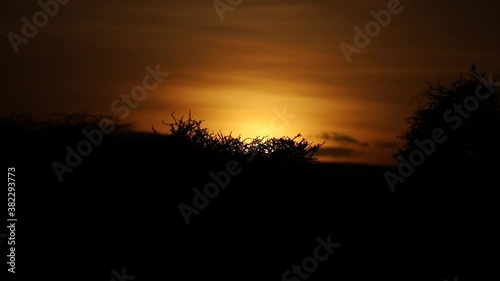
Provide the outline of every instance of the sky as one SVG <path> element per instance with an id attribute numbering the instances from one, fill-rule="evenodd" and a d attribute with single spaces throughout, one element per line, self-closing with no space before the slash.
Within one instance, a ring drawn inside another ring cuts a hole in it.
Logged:
<path id="1" fill-rule="evenodd" d="M 137 130 L 150 132 L 153 125 L 160 132 L 169 131 L 161 122 L 172 122 L 170 115 L 185 116 L 191 111 L 195 118 L 205 120 L 203 124 L 212 131 L 248 137 L 263 135 L 292 137 L 299 133 L 308 140 L 318 143 L 326 142 L 318 155 L 321 161 L 354 162 L 376 164 L 395 164 L 392 154 L 402 144 L 398 138 L 408 127 L 406 119 L 424 102 L 414 97 L 427 88 L 427 82 L 449 85 L 461 75 L 468 76 L 471 64 L 476 64 L 479 72 L 500 74 L 500 42 L 497 19 L 500 4 L 496 1 L 365 0 L 341 1 L 254 0 L 188 1 L 146 0 L 72 1 L 58 6 L 44 24 L 43 17 L 38 17 L 38 32 L 30 38 L 23 33 L 23 17 L 30 21 L 43 10 L 38 1 L 7 1 L 1 11 L 3 40 L 1 46 L 4 103 L 0 103 L 0 114 L 29 113 L 40 116 L 56 112 L 80 112 L 122 115 L 111 106 L 116 99 L 123 105 L 122 95 L 131 95 L 131 91 L 144 83 L 148 67 L 170 73 L 124 116 L 123 121 L 135 123 Z M 392 17 L 368 36 L 369 43 L 364 46 L 355 43 L 356 27 L 363 31 L 382 9 Z M 340 46 L 343 42 L 358 50 L 347 58 Z"/>

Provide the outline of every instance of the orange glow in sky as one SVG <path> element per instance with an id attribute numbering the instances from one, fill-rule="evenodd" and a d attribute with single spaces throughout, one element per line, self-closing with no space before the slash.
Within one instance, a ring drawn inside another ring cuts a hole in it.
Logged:
<path id="1" fill-rule="evenodd" d="M 10 101 L 0 105 L 1 112 L 32 112 L 37 113 L 82 111 L 91 113 L 110 114 L 110 103 L 141 83 L 145 66 L 158 64 L 171 75 L 131 112 L 126 122 L 134 122 L 138 130 L 151 132 L 152 125 L 160 131 L 167 131 L 161 121 L 171 122 L 170 113 L 175 111 L 177 116 L 186 115 L 190 111 L 212 131 L 254 137 L 269 128 L 278 111 L 285 110 L 295 118 L 276 124 L 281 129 L 272 131 L 276 137 L 301 135 L 315 143 L 326 141 L 320 160 L 351 162 L 395 164 L 391 155 L 401 144 L 397 137 L 407 128 L 406 120 L 420 104 L 412 99 L 427 87 L 427 81 L 449 83 L 465 73 L 473 62 L 486 71 L 499 74 L 499 41 L 495 24 L 489 24 L 487 19 L 496 17 L 495 9 L 486 5 L 465 8 L 455 1 L 428 2 L 424 1 L 402 2 L 403 12 L 392 17 L 392 22 L 348 63 L 338 45 L 344 41 L 352 44 L 356 26 L 362 27 L 373 18 L 370 12 L 387 8 L 387 0 L 326 1 L 270 0 L 246 1 L 220 19 L 211 1 L 110 0 L 106 1 L 91 1 L 68 3 L 57 17 L 15 56 L 3 55 L 4 65 L 10 70 L 4 74 Z M 36 2 L 20 1 L 16 13 L 7 16 L 4 31 L 20 32 L 20 17 L 34 13 Z M 463 21 L 471 14 L 482 15 L 473 21 Z"/>

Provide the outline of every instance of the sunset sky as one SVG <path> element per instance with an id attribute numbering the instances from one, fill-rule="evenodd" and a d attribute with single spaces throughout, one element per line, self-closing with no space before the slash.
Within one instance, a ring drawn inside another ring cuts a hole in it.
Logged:
<path id="1" fill-rule="evenodd" d="M 427 87 L 427 82 L 441 82 L 448 85 L 461 75 L 467 75 L 471 64 L 475 63 L 480 71 L 500 75 L 500 39 L 498 35 L 499 1 L 435 1 L 425 0 L 401 1 L 402 12 L 392 15 L 391 21 L 348 63 L 339 46 L 343 41 L 354 46 L 355 27 L 365 28 L 366 24 L 374 19 L 370 12 L 388 8 L 388 0 L 321 1 L 273 0 L 246 0 L 226 13 L 222 22 L 211 0 L 190 1 L 146 0 L 71 1 L 60 8 L 27 44 L 19 44 L 19 54 L 15 53 L 8 37 L 9 31 L 22 36 L 23 16 L 31 20 L 35 12 L 42 10 L 36 1 L 15 1 L 3 2 L 1 31 L 4 35 L 2 43 L 3 102 L 0 106 L 1 115 L 24 112 L 42 116 L 52 112 L 84 112 L 100 114 L 115 114 L 111 108 L 112 102 L 142 83 L 146 67 L 160 65 L 161 70 L 171 74 L 146 96 L 124 121 L 135 123 L 138 130 L 150 131 L 153 124 L 158 131 L 167 131 L 160 121 L 170 122 L 170 112 L 175 111 L 178 116 L 191 112 L 211 130 L 252 137 L 276 124 L 275 136 L 293 136 L 299 133 L 315 143 L 326 141 L 321 160 L 393 164 L 391 154 L 401 144 L 397 138 L 407 127 L 406 120 L 420 103 L 412 98 Z M 280 123 L 276 113 L 284 110 L 295 117 Z"/>

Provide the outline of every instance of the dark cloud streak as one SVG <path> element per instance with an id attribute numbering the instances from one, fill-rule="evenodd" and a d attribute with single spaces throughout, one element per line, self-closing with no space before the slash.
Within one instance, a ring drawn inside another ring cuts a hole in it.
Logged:
<path id="1" fill-rule="evenodd" d="M 370 145 L 366 142 L 362 142 L 359 140 L 351 136 L 345 134 L 334 132 L 329 133 L 327 132 L 323 132 L 319 137 L 325 140 L 329 140 L 333 141 L 342 145 L 358 145 L 362 147 L 366 147 Z"/>

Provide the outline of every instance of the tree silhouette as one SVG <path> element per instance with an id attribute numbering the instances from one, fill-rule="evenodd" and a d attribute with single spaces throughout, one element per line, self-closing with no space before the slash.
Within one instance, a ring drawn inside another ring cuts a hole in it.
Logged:
<path id="1" fill-rule="evenodd" d="M 429 88 L 418 95 L 425 99 L 426 103 L 415 111 L 413 115 L 408 118 L 409 128 L 400 136 L 405 142 L 404 146 L 395 153 L 394 157 L 403 156 L 406 160 L 414 150 L 423 150 L 416 142 L 432 139 L 433 130 L 437 128 L 443 130 L 447 139 L 441 144 L 436 143 L 435 149 L 426 156 L 425 162 L 420 170 L 432 171 L 441 173 L 445 171 L 454 172 L 461 170 L 476 171 L 491 168 L 497 162 L 500 155 L 500 101 L 498 91 L 490 84 L 498 79 L 490 79 L 489 86 L 484 82 L 488 81 L 485 74 L 479 75 L 474 66 L 470 69 L 473 75 L 467 78 L 460 77 L 449 88 L 441 84 L 434 85 L 429 82 Z"/>

